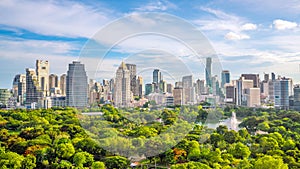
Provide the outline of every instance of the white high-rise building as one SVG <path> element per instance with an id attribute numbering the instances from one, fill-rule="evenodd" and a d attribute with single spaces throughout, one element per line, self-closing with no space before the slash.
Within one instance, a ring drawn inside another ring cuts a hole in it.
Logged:
<path id="1" fill-rule="evenodd" d="M 194 104 L 196 99 L 195 86 L 194 88 L 193 77 L 192 75 L 188 76 L 184 76 L 182 79 L 183 95 L 183 104 Z"/>
<path id="2" fill-rule="evenodd" d="M 36 60 L 36 73 L 40 89 L 41 89 L 44 98 L 45 97 L 49 95 L 49 66 L 50 66 L 48 61 L 38 60 Z"/>
<path id="3" fill-rule="evenodd" d="M 73 63 L 69 64 L 69 68 L 67 73 L 66 82 L 66 100 L 67 106 L 73 107 L 82 108 L 86 107 L 88 102 L 88 82 L 84 64 L 82 64 L 78 61 L 73 61 Z"/>
<path id="4" fill-rule="evenodd" d="M 130 85 L 131 80 L 130 77 L 130 72 L 124 62 L 123 61 L 116 72 L 115 84 L 114 91 L 114 98 L 113 96 L 114 105 L 118 107 L 126 107 L 130 106 L 130 104 L 132 96 Z"/>
<path id="5" fill-rule="evenodd" d="M 66 94 L 66 77 L 67 75 L 66 74 L 62 74 L 60 77 L 60 85 L 61 95 L 65 96 Z"/>
<path id="6" fill-rule="evenodd" d="M 240 78 L 240 79 L 236 81 L 236 91 L 235 95 L 236 93 L 235 99 L 236 97 L 236 105 L 245 105 L 246 107 L 247 103 L 247 99 L 245 93 L 246 92 L 245 89 L 253 88 L 253 80 L 247 80 L 243 77 Z"/>

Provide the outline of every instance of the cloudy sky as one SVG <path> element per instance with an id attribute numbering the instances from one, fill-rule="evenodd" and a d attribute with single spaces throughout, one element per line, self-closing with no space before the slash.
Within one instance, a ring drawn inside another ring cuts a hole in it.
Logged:
<path id="1" fill-rule="evenodd" d="M 198 44 L 205 36 L 213 49 L 217 57 L 216 61 L 220 63 L 216 65 L 215 70 L 224 69 L 230 70 L 233 79 L 244 73 L 256 73 L 260 74 L 274 72 L 278 75 L 294 78 L 294 83 L 300 83 L 300 2 L 296 0 L 266 0 L 262 2 L 257 0 L 224 0 L 198 1 L 194 0 L 174 1 L 161 0 L 129 1 L 98 1 L 94 0 L 88 1 L 59 1 L 54 0 L 36 1 L 0 0 L 0 88 L 10 88 L 15 74 L 25 73 L 25 68 L 34 67 L 35 59 L 50 60 L 50 73 L 60 74 L 66 73 L 68 64 L 74 60 L 83 58 L 96 65 L 100 75 L 93 73 L 97 78 L 109 76 L 124 59 L 131 62 L 135 61 L 142 64 L 137 58 L 143 59 L 147 63 L 143 67 L 155 68 L 160 66 L 146 59 L 149 53 L 155 54 L 153 60 L 160 58 L 160 61 L 165 59 L 167 63 L 179 65 L 183 63 L 189 65 L 184 69 L 188 72 L 192 72 L 195 78 L 204 78 L 203 60 L 200 59 L 180 41 L 188 39 L 188 43 L 192 43 L 194 39 L 190 39 L 193 31 L 186 31 L 182 39 L 171 38 L 165 34 L 161 36 L 148 34 L 138 35 L 125 39 L 119 39 L 118 43 L 113 46 L 111 36 L 116 35 L 129 29 L 143 28 L 145 30 L 160 23 L 159 19 L 154 17 L 144 17 L 144 13 L 158 13 L 170 14 L 170 18 L 177 17 L 181 21 L 185 21 L 194 27 L 203 35 L 199 41 L 199 36 L 195 36 Z M 87 58 L 86 51 L 90 52 L 89 47 L 93 46 L 94 41 L 99 45 L 109 44 L 112 49 L 104 58 L 98 58 L 99 54 L 93 58 Z M 177 22 L 167 22 L 171 25 L 165 25 L 163 30 L 168 27 L 171 33 L 177 29 L 190 30 Z M 100 31 L 117 22 L 121 24 L 110 29 L 109 35 Z M 151 74 L 151 69 L 138 69 L 141 73 L 147 71 Z M 128 18 L 132 19 L 136 22 L 125 23 Z M 172 70 L 165 71 L 172 75 Z M 205 54 L 201 53 L 203 58 L 205 58 Z M 150 48 L 155 52 L 149 52 Z M 174 56 L 173 60 L 170 55 Z"/>

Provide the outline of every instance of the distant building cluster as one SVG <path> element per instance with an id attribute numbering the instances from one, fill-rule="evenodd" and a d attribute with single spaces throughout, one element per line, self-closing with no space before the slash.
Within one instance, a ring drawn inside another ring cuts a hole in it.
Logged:
<path id="1" fill-rule="evenodd" d="M 82 108 L 88 106 L 87 97 L 88 87 L 87 80 L 87 76 L 84 67 L 84 65 L 79 62 L 74 61 L 73 63 L 69 64 L 69 68 L 67 74 L 63 74 L 59 76 L 55 74 L 49 74 L 50 67 L 50 63 L 48 61 L 36 60 L 36 69 L 28 68 L 25 69 L 26 74 L 20 74 L 16 75 L 13 81 L 13 87 L 11 92 L 7 89 L 0 90 L 0 97 L 3 101 L 0 102 L 2 107 L 15 108 L 28 108 L 33 109 L 40 108 L 63 107 L 69 106 Z"/>
<path id="2" fill-rule="evenodd" d="M 115 77 L 98 82 L 92 79 L 88 79 L 84 64 L 77 61 L 70 63 L 66 74 L 58 75 L 49 73 L 50 65 L 49 61 L 36 60 L 36 69 L 26 68 L 24 74 L 19 74 L 14 77 L 12 89 L 0 89 L 0 107 L 13 108 L 23 107 L 32 109 L 39 108 L 64 107 L 68 106 L 71 107 L 83 108 L 105 104 L 112 104 L 117 107 L 125 107 L 162 106 L 191 105 L 206 102 L 212 106 L 222 105 L 227 104 L 239 106 L 254 107 L 274 107 L 278 109 L 291 109 L 300 110 L 300 85 L 293 85 L 293 79 L 279 76 L 276 78 L 273 72 L 270 79 L 269 74 L 264 74 L 264 79 L 260 81 L 259 74 L 241 74 L 240 78 L 236 80 L 231 80 L 230 73 L 227 69 L 220 72 L 221 78 L 212 74 L 212 68 L 213 58 L 206 58 L 205 76 L 205 80 L 198 79 L 194 80 L 193 74 L 184 76 L 178 81 L 173 84 L 166 81 L 163 77 L 163 72 L 158 69 L 153 69 L 152 82 L 144 84 L 143 76 L 137 74 L 137 65 L 122 62 L 115 72 Z"/>

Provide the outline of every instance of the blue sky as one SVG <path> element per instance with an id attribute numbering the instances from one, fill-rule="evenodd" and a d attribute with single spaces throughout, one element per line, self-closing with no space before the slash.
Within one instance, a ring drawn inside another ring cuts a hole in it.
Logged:
<path id="1" fill-rule="evenodd" d="M 78 59 L 81 54 L 81 50 L 89 39 L 94 38 L 98 31 L 119 18 L 130 15 L 138 16 L 144 12 L 160 12 L 174 15 L 187 21 L 196 27 L 209 41 L 216 52 L 223 69 L 227 69 L 231 71 L 233 79 L 244 73 L 256 73 L 260 74 L 274 72 L 280 75 L 294 78 L 294 83 L 300 83 L 300 72 L 299 68 L 300 60 L 300 2 L 295 0 L 267 0 L 263 1 L 253 0 L 223 0 L 201 1 L 191 0 L 175 1 L 159 0 L 137 1 L 120 1 L 116 0 L 108 1 L 62 1 L 55 0 L 35 1 L 1 0 L 0 5 L 0 88 L 11 88 L 13 78 L 16 74 L 25 73 L 25 68 L 30 67 L 34 68 L 35 59 L 50 60 L 50 72 L 58 74 L 66 73 L 68 64 L 73 60 Z M 109 54 L 109 58 L 100 66 L 102 70 L 114 70 L 124 55 L 135 56 L 136 48 L 150 46 L 154 43 L 140 43 L 146 40 L 137 38 L 120 45 Z M 191 68 L 200 70 L 194 72 L 195 78 L 204 78 L 202 63 L 197 64 L 191 64 Z M 148 37 L 147 42 L 155 41 L 157 46 L 164 46 L 167 42 L 155 37 Z M 184 49 L 174 44 L 178 55 L 189 56 Z M 200 62 L 192 57 L 187 57 L 194 63 Z M 139 21 L 143 20 L 152 23 L 139 16 Z M 164 50 L 171 49 L 166 45 Z M 174 27 L 181 27 L 175 23 Z"/>

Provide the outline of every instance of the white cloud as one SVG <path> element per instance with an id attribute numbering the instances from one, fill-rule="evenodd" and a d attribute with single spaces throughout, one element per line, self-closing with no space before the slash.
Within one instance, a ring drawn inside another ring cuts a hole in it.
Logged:
<path id="1" fill-rule="evenodd" d="M 239 31 L 242 23 L 243 22 L 242 19 L 234 15 L 228 14 L 222 11 L 209 8 L 202 8 L 204 7 L 200 8 L 200 9 L 213 15 L 213 18 L 201 18 L 197 20 L 193 21 L 197 24 L 200 25 L 201 30 L 228 30 L 236 32 Z"/>
<path id="2" fill-rule="evenodd" d="M 242 25 L 241 29 L 244 30 L 256 30 L 257 29 L 257 25 L 252 23 L 247 23 L 243 25 Z"/>
<path id="3" fill-rule="evenodd" d="M 230 32 L 226 34 L 225 37 L 227 40 L 237 40 L 250 39 L 250 37 L 248 35 L 235 33 L 234 32 Z"/>
<path id="4" fill-rule="evenodd" d="M 214 35 L 223 36 L 225 36 L 226 39 L 231 40 L 237 40 L 248 39 L 251 37 L 250 36 L 242 32 L 245 31 L 255 30 L 257 29 L 257 25 L 253 23 L 248 22 L 247 19 L 237 16 L 233 14 L 226 13 L 220 10 L 210 9 L 212 8 L 205 8 L 203 7 L 199 9 L 213 15 L 210 17 L 206 16 L 194 21 L 195 24 L 199 25 L 201 30 L 206 31 L 212 31 Z"/>
<path id="5" fill-rule="evenodd" d="M 64 36 L 73 37 L 90 37 L 106 23 L 111 20 L 110 16 L 107 16 L 113 12 L 101 7 L 97 6 L 89 6 L 78 2 L 70 1 L 30 1 L 8 0 L 2 0 L 0 3 L 0 10 L 2 14 L 0 17 L 0 24 L 25 29 L 39 34 L 48 35 Z"/>
<path id="6" fill-rule="evenodd" d="M 275 29 L 279 30 L 292 29 L 297 27 L 299 25 L 295 22 L 292 22 L 284 20 L 278 19 L 273 21 L 273 26 L 274 24 Z"/>
<path id="7" fill-rule="evenodd" d="M 142 7 L 135 8 L 135 10 L 140 11 L 165 11 L 169 9 L 176 9 L 177 7 L 176 5 L 166 0 L 156 0 L 158 1 L 151 2 L 145 5 L 140 6 Z"/>

